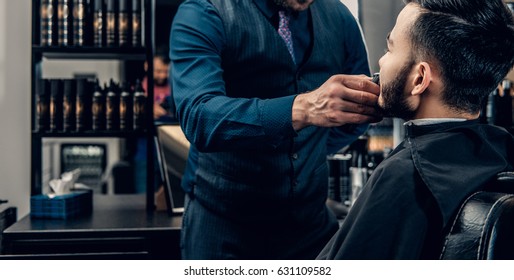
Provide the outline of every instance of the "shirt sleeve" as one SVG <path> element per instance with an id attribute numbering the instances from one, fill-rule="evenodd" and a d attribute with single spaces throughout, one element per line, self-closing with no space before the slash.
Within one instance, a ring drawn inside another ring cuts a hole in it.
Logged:
<path id="1" fill-rule="evenodd" d="M 172 72 L 173 94 L 177 112 L 177 116 L 187 138 L 200 151 L 229 151 L 253 149 L 272 149 L 295 134 L 292 124 L 292 106 L 295 96 L 289 96 L 264 100 L 256 98 L 235 98 L 226 96 L 221 57 L 222 52 L 225 42 L 223 23 L 214 6 L 207 0 L 185 1 L 179 8 L 172 24 L 170 39 L 170 55 L 172 62 Z"/>

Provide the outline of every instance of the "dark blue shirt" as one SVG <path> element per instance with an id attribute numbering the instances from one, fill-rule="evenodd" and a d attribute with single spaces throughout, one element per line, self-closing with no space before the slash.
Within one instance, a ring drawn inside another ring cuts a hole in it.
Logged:
<path id="1" fill-rule="evenodd" d="M 243 98 L 232 98 L 225 95 L 221 55 L 226 39 L 222 20 L 209 0 L 188 0 L 181 5 L 173 23 L 170 39 L 170 56 L 172 60 L 174 98 L 177 109 L 177 116 L 191 145 L 188 161 L 182 184 L 185 190 L 189 192 L 194 181 L 195 172 L 198 160 L 198 151 L 208 152 L 248 150 L 254 148 L 258 141 L 265 141 L 271 145 L 277 144 L 296 133 L 292 126 L 292 105 L 296 95 L 264 100 Z M 302 62 L 310 50 L 312 42 L 312 30 L 308 10 L 292 14 L 290 26 L 294 44 L 296 61 Z M 328 151 L 333 153 L 355 140 L 357 136 L 365 131 L 368 125 L 361 125 L 350 134 L 341 129 L 331 131 L 331 138 L 328 142 Z M 356 65 L 366 65 L 359 68 L 353 68 L 350 74 L 369 74 L 366 51 L 356 39 L 355 48 L 351 50 Z M 278 27 L 278 8 L 272 1 L 256 0 L 257 6 L 268 18 L 273 25 Z M 348 37 L 363 38 L 359 29 L 352 26 L 341 26 L 341 29 L 354 35 Z"/>

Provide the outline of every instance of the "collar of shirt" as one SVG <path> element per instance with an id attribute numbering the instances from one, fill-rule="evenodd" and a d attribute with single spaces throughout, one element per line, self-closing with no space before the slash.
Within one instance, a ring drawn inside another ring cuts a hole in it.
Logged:
<path id="1" fill-rule="evenodd" d="M 266 17 L 271 18 L 277 13 L 278 13 L 279 9 L 278 5 L 276 4 L 271 0 L 254 0 L 254 2 L 256 5 L 263 13 Z"/>
<path id="2" fill-rule="evenodd" d="M 273 0 L 254 0 L 255 4 L 258 8 L 272 23 L 278 27 L 278 11 L 284 8 L 279 7 Z M 304 15 L 307 15 L 307 10 L 300 12 L 294 12 L 296 11 L 291 12 L 291 17 L 293 21 Z"/>
<path id="3" fill-rule="evenodd" d="M 423 119 L 417 119 L 408 121 L 404 123 L 405 126 L 416 125 L 420 126 L 425 125 L 429 125 L 442 123 L 451 122 L 459 122 L 466 121 L 466 119 L 460 118 L 425 118 Z"/>

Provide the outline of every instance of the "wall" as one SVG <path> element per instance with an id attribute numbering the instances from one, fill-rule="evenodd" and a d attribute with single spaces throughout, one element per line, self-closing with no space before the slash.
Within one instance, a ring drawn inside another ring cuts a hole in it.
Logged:
<path id="1" fill-rule="evenodd" d="M 119 61 L 111 60 L 77 60 L 73 59 L 59 60 L 53 60 L 43 59 L 42 68 L 42 74 L 43 78 L 72 78 L 76 75 L 93 75 L 97 77 L 101 85 L 105 83 L 108 84 L 111 78 L 117 83 L 122 80 L 120 73 L 121 64 Z"/>
<path id="2" fill-rule="evenodd" d="M 404 6 L 403 1 L 397 0 L 359 0 L 359 4 L 360 8 L 359 13 L 359 17 L 368 48 L 370 65 L 372 72 L 379 72 L 378 61 L 384 53 L 384 49 L 387 47 L 386 40 L 387 34 L 391 31 L 395 24 L 397 15 Z"/>
<path id="3" fill-rule="evenodd" d="M 358 18 L 359 10 L 358 4 L 358 0 L 341 0 L 341 2 L 345 4 L 356 18 Z"/>
<path id="4" fill-rule="evenodd" d="M 30 76 L 31 14 L 31 0 L 0 0 L 0 128 L 1 132 L 0 143 L 0 199 L 9 199 L 9 205 L 18 207 L 18 217 L 24 216 L 29 210 L 30 182 Z"/>

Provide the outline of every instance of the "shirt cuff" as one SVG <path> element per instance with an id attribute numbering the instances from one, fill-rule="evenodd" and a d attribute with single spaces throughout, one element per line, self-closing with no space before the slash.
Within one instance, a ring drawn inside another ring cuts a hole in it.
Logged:
<path id="1" fill-rule="evenodd" d="M 271 99 L 267 99 L 263 100 L 260 104 L 260 111 L 261 115 L 260 117 L 264 126 L 264 130 L 266 135 L 275 136 L 282 135 L 281 139 L 288 137 L 292 137 L 297 135 L 292 126 L 292 108 L 293 102 L 297 95 L 292 95 L 288 96 Z"/>

